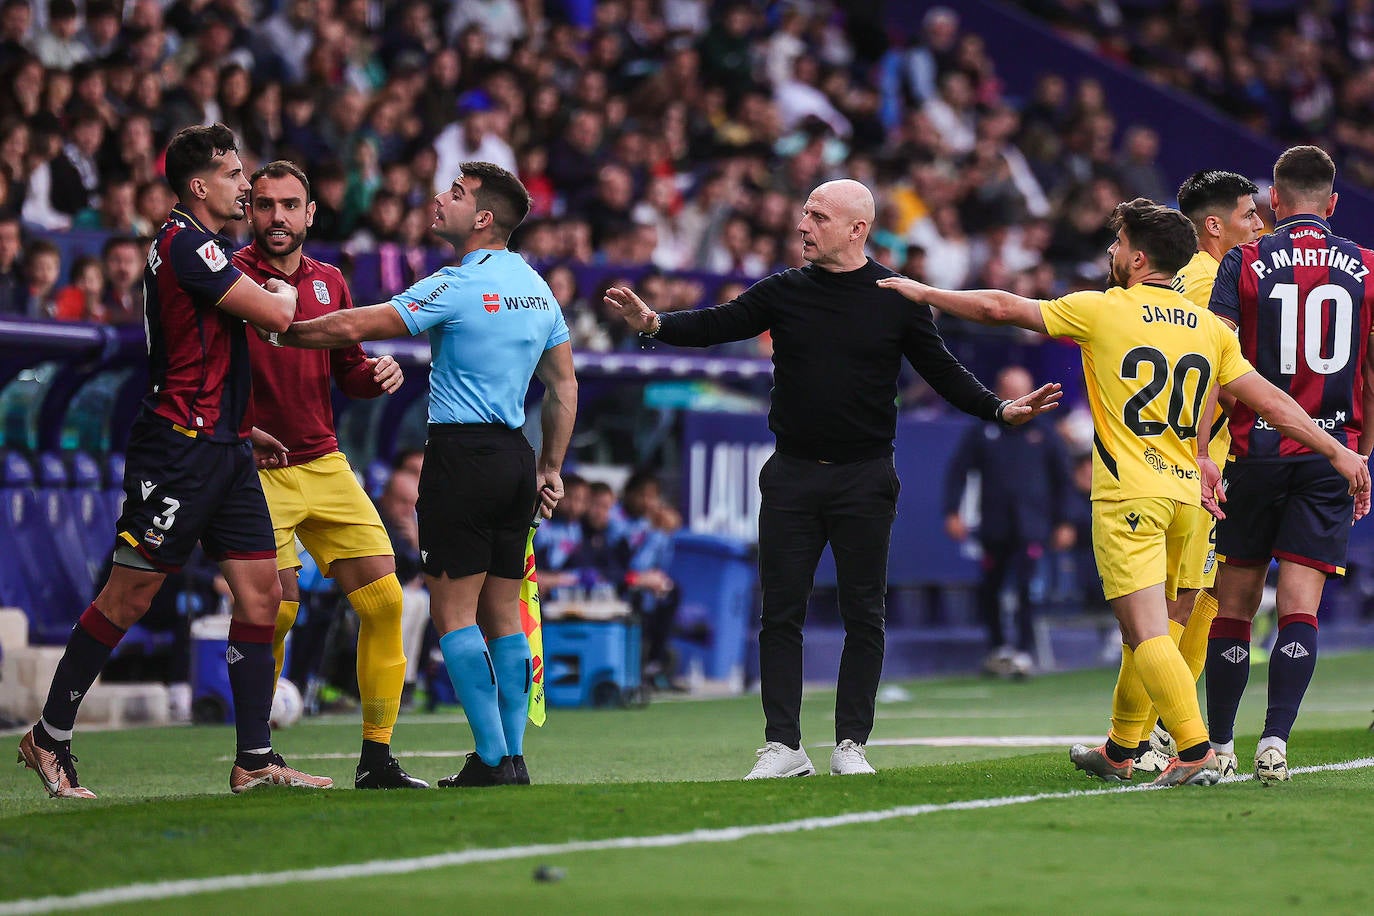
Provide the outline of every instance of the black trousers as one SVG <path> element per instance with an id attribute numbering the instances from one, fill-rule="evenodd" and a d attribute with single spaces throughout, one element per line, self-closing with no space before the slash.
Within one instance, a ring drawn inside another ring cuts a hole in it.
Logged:
<path id="1" fill-rule="evenodd" d="M 978 598 L 981 614 L 988 632 L 989 648 L 993 650 L 1009 645 L 1002 616 L 1002 593 L 1009 580 L 1015 596 L 1013 620 L 1015 628 L 1015 649 L 1025 652 L 1032 652 L 1034 648 L 1033 608 L 1030 599 L 1030 584 L 1035 574 L 1037 561 L 1033 554 L 1037 546 L 1021 541 L 992 541 L 980 544 L 983 551 L 982 578 L 978 588 Z"/>
<path id="2" fill-rule="evenodd" d="M 767 740 L 799 747 L 802 688 L 803 624 L 818 562 L 825 545 L 830 544 L 836 565 L 839 607 L 846 632 L 838 676 L 835 718 L 835 739 L 866 743 L 873 726 L 875 699 L 883 662 L 886 579 L 891 529 L 900 487 L 891 456 L 843 464 L 825 464 L 774 453 L 760 472 L 761 494 L 759 557 L 763 601 L 760 639 L 760 679 Z"/>

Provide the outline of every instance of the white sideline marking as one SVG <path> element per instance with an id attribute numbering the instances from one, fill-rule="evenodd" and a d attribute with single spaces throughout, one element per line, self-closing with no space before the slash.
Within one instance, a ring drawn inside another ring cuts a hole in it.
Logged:
<path id="1" fill-rule="evenodd" d="M 23 899 L 0 903 L 0 916 L 49 912 L 61 909 L 81 909 L 298 883 L 342 880 L 413 873 L 470 864 L 609 850 L 665 848 L 706 843 L 732 842 L 754 836 L 776 835 L 886 821 L 942 812 L 991 809 L 1035 802 L 1155 790 L 1151 784 L 1115 788 L 1045 793 L 909 806 L 760 825 L 697 830 L 673 834 L 468 850 L 417 857 L 295 870 L 133 884 L 70 895 Z M 1374 756 L 1339 763 L 1291 769 L 1292 774 L 1374 768 Z M 1234 782 L 1246 777 L 1224 778 L 1223 782 Z"/>
<path id="2" fill-rule="evenodd" d="M 887 746 L 898 747 L 913 746 L 947 748 L 960 747 L 1010 748 L 1049 747 L 1081 743 L 1093 746 L 1102 740 L 1102 736 L 1050 736 L 1014 735 L 1010 736 L 944 736 L 911 738 L 871 739 L 867 746 Z"/>

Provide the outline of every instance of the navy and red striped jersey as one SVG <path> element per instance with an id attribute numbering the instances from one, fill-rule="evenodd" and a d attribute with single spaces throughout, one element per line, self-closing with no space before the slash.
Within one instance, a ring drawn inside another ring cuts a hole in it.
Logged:
<path id="1" fill-rule="evenodd" d="M 251 382 L 248 347 L 243 320 L 216 307 L 244 274 L 230 262 L 231 244 L 226 238 L 211 232 L 181 207 L 174 208 L 151 245 L 144 273 L 145 325 L 149 353 L 150 389 L 143 401 L 144 409 L 195 435 L 222 442 L 235 442 L 246 438 L 252 425 L 248 413 Z"/>
<path id="2" fill-rule="evenodd" d="M 1210 309 L 1236 326 L 1243 354 L 1265 378 L 1289 394 L 1317 423 L 1354 450 L 1362 429 L 1363 365 L 1374 315 L 1374 284 L 1368 283 L 1374 253 L 1347 239 L 1332 234 L 1327 223 L 1316 215 L 1300 214 L 1278 222 L 1273 233 L 1232 249 L 1223 259 L 1213 288 Z M 1234 457 L 1285 457 L 1307 454 L 1310 450 L 1283 436 L 1244 404 L 1237 403 L 1230 420 Z"/>
<path id="3" fill-rule="evenodd" d="M 375 398 L 384 392 L 374 379 L 367 355 L 359 344 L 330 350 L 272 346 L 251 333 L 248 337 L 252 365 L 254 425 L 276 437 L 288 448 L 291 465 L 299 465 L 338 449 L 332 403 L 331 376 L 345 394 L 356 399 Z M 349 288 L 337 267 L 303 255 L 298 269 L 291 277 L 280 273 L 266 261 L 254 243 L 234 254 L 233 261 L 250 280 L 261 283 L 274 276 L 296 287 L 299 295 L 295 321 L 313 319 L 353 305 Z"/>

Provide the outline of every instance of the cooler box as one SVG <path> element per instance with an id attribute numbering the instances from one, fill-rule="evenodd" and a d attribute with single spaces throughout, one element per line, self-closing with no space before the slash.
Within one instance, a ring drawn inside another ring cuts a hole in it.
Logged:
<path id="1" fill-rule="evenodd" d="M 586 706 L 623 706 L 641 699 L 641 626 L 633 615 L 606 620 L 544 620 L 542 624 L 546 694 L 548 705 L 563 707 Z"/>
<path id="2" fill-rule="evenodd" d="M 190 632 L 191 645 L 190 678 L 192 695 L 191 708 L 193 722 L 202 724 L 234 722 L 234 711 L 226 658 L 230 620 L 229 615 L 211 615 L 196 619 L 191 623 Z"/>
<path id="3" fill-rule="evenodd" d="M 696 668 L 707 679 L 739 682 L 744 678 L 745 649 L 751 624 L 758 617 L 757 565 L 751 547 L 737 540 L 689 532 L 679 532 L 675 538 L 673 560 L 668 572 L 679 588 L 681 599 L 678 615 L 678 637 L 673 640 L 680 675 Z"/>

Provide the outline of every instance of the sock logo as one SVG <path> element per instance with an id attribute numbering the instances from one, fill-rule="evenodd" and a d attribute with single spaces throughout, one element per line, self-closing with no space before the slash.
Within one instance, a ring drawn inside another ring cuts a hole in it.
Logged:
<path id="1" fill-rule="evenodd" d="M 1239 646 L 1234 646 L 1222 652 L 1222 657 L 1228 661 L 1238 664 L 1248 658 L 1249 652 L 1245 647 Z"/>
<path id="2" fill-rule="evenodd" d="M 422 562 L 427 562 L 428 556 L 428 550 L 422 550 L 420 551 Z"/>
<path id="3" fill-rule="evenodd" d="M 1309 651 L 1302 645 L 1298 642 L 1294 641 L 1280 648 L 1280 651 L 1285 655 L 1291 658 L 1296 659 L 1307 657 L 1310 655 Z"/>
<path id="4" fill-rule="evenodd" d="M 234 646 L 230 646 L 226 653 L 226 662 L 231 665 L 243 659 L 244 655 Z"/>
<path id="5" fill-rule="evenodd" d="M 74 691 L 69 691 L 69 698 L 71 701 L 75 701 L 82 696 L 82 692 L 73 690 Z"/>
<path id="6" fill-rule="evenodd" d="M 1125 519 L 1130 528 L 1134 533 L 1141 519 L 1140 515 L 1134 512 L 1125 515 Z"/>

